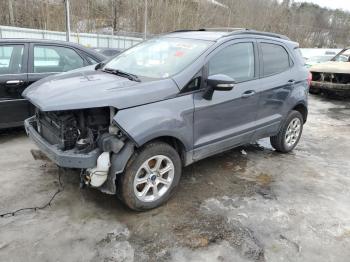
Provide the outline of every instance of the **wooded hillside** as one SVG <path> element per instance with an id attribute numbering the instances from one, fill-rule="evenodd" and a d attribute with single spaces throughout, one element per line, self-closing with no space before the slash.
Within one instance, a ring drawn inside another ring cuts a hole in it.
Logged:
<path id="1" fill-rule="evenodd" d="M 350 19 L 350 13 L 339 10 L 326 9 L 313 4 L 301 3 L 295 3 L 291 0 L 278 1 L 273 0 L 148 0 L 148 33 L 155 34 L 181 29 L 191 29 L 207 27 L 241 27 L 274 32 L 284 34 L 297 41 L 304 47 L 343 47 L 349 45 Z M 144 22 L 144 0 L 71 0 L 71 23 L 72 31 L 79 32 L 99 32 L 110 33 L 120 31 L 143 32 Z M 65 21 L 63 0 L 0 0 L 0 25 L 9 25 L 23 27 L 61 31 L 65 31 Z"/>

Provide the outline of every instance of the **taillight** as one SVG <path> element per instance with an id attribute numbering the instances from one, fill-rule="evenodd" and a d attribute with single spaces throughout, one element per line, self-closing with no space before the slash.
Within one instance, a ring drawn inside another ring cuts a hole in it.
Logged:
<path id="1" fill-rule="evenodd" d="M 310 72 L 309 71 L 307 80 L 308 84 L 309 88 L 311 85 L 312 77 L 312 73 Z"/>

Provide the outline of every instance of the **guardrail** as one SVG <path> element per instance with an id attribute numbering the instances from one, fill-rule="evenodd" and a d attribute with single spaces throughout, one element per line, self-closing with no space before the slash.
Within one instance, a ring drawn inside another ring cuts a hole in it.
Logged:
<path id="1" fill-rule="evenodd" d="M 78 43 L 88 47 L 94 47 L 101 48 L 105 47 L 125 49 L 130 47 L 142 41 L 143 41 L 142 37 L 134 37 L 141 33 L 123 32 L 122 31 L 121 35 L 116 34 L 114 35 L 97 34 L 83 33 L 71 33 L 70 38 L 72 42 Z M 59 40 L 64 41 L 66 40 L 66 36 L 65 32 L 51 31 L 46 30 L 32 29 L 16 27 L 4 26 L 0 26 L 0 38 L 29 38 L 42 39 Z M 127 34 L 133 35 L 129 37 Z"/>

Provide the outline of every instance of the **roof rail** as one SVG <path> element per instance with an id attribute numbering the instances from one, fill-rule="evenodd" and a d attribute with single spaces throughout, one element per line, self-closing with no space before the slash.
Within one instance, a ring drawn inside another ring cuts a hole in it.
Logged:
<path id="1" fill-rule="evenodd" d="M 246 28 L 242 28 L 228 27 L 215 27 L 213 28 L 203 28 L 198 30 L 203 31 L 223 31 L 232 32 L 240 30 L 250 30 Z"/>
<path id="2" fill-rule="evenodd" d="M 174 33 L 185 32 L 204 31 L 226 31 L 229 33 L 225 35 L 222 37 L 233 36 L 231 35 L 241 34 L 245 34 L 258 35 L 276 38 L 287 40 L 291 40 L 288 37 L 280 34 L 273 33 L 261 31 L 253 30 L 245 28 L 222 27 L 221 27 L 216 27 L 218 28 L 209 28 L 193 29 L 177 30 L 170 33 Z"/>
<path id="3" fill-rule="evenodd" d="M 183 29 L 172 31 L 171 33 L 187 32 L 198 31 L 221 31 L 232 32 L 237 31 L 248 30 L 250 29 L 243 28 L 225 27 L 216 27 L 214 28 L 209 28 L 191 29 Z"/>
<path id="4" fill-rule="evenodd" d="M 186 32 L 201 31 L 207 31 L 204 29 L 183 29 L 179 30 L 176 30 L 169 33 L 175 33 Z"/>
<path id="5" fill-rule="evenodd" d="M 283 39 L 286 40 L 291 40 L 288 37 L 280 34 L 273 33 L 261 31 L 251 30 L 248 29 L 244 30 L 231 32 L 230 34 L 224 35 L 226 36 L 230 36 L 238 34 L 248 34 L 257 35 L 266 36 L 270 37 Z"/>

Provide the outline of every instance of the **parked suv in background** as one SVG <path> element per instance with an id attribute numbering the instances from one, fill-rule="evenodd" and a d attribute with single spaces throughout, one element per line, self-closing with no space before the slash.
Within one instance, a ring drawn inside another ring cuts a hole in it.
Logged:
<path id="1" fill-rule="evenodd" d="M 34 114 L 34 107 L 25 99 L 21 95 L 24 89 L 32 83 L 47 76 L 98 63 L 106 59 L 106 57 L 80 45 L 67 42 L 45 40 L 25 39 L 0 39 L 0 129 L 5 128 L 19 126 L 23 125 L 23 121 Z"/>
<path id="2" fill-rule="evenodd" d="M 23 93 L 36 107 L 36 115 L 26 120 L 25 126 L 28 134 L 49 158 L 62 167 L 81 169 L 84 183 L 110 194 L 117 193 L 127 206 L 135 210 L 147 210 L 158 206 L 166 201 L 178 184 L 183 166 L 243 144 L 249 143 L 264 137 L 271 137 L 271 144 L 278 151 L 284 153 L 291 151 L 298 143 L 307 118 L 308 72 L 298 49 L 298 44 L 281 35 L 249 30 L 236 30 L 230 33 L 200 30 L 174 32 L 144 42 L 122 53 L 107 63 L 76 70 L 35 83 Z"/>

